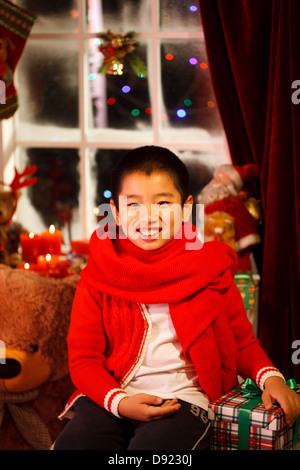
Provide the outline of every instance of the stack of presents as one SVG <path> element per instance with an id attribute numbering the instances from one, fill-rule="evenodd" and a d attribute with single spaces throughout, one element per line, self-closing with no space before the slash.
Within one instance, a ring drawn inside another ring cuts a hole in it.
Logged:
<path id="1" fill-rule="evenodd" d="M 283 411 L 280 406 L 274 404 L 271 411 L 266 411 L 261 400 L 261 391 L 252 380 L 246 379 L 240 386 L 221 397 L 209 406 L 209 417 L 211 421 L 211 450 L 300 450 L 300 438 L 299 434 L 300 418 L 292 427 L 286 424 Z M 256 334 L 257 326 L 258 280 L 251 273 L 239 271 L 235 277 L 235 281 L 241 294 L 248 317 Z M 292 379 L 286 383 L 300 394 L 300 389 Z"/>
<path id="2" fill-rule="evenodd" d="M 258 165 L 252 164 L 241 167 L 234 165 L 224 164 L 215 170 L 212 181 L 205 186 L 197 198 L 197 203 L 205 205 L 204 241 L 221 241 L 228 244 L 238 253 L 238 263 L 235 282 L 241 294 L 248 318 L 252 324 L 255 335 L 257 335 L 258 305 L 258 300 L 260 276 L 257 271 L 253 255 L 253 248 L 261 242 L 257 227 L 262 223 L 262 216 L 259 203 L 251 194 L 250 184 L 259 177 Z M 211 450 L 279 450 L 300 449 L 299 431 L 300 417 L 293 426 L 286 425 L 283 410 L 275 403 L 270 411 L 266 411 L 261 400 L 261 391 L 252 380 L 246 379 L 240 386 L 221 397 L 209 405 L 209 417 L 211 421 Z M 300 389 L 292 379 L 286 383 L 300 394 Z"/>
<path id="3" fill-rule="evenodd" d="M 211 421 L 211 450 L 300 450 L 300 417 L 292 427 L 286 424 L 282 408 L 275 403 L 271 410 L 267 412 L 261 400 L 261 391 L 252 380 L 247 379 L 239 386 L 209 405 L 209 417 Z M 244 305 L 249 319 L 253 325 L 254 332 L 257 333 L 257 326 L 259 278 L 246 271 L 238 271 L 235 277 L 235 281 L 243 299 Z M 300 389 L 293 379 L 286 383 L 300 394 Z"/>

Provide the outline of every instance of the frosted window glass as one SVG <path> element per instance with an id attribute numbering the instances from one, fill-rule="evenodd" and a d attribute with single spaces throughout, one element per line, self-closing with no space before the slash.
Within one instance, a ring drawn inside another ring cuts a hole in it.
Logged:
<path id="1" fill-rule="evenodd" d="M 72 0 L 14 0 L 13 3 L 27 10 L 36 16 L 36 20 L 32 29 L 32 33 L 61 33 L 72 32 L 78 29 L 78 6 L 76 1 Z"/>
<path id="2" fill-rule="evenodd" d="M 18 136 L 19 140 L 58 141 L 73 141 L 79 140 L 78 95 L 78 44 L 77 40 L 51 39 L 36 39 L 28 42 L 18 66 L 17 85 L 20 105 L 18 115 L 19 122 L 18 127 Z"/>
<path id="3" fill-rule="evenodd" d="M 98 70 L 103 61 L 103 55 L 98 49 L 98 41 L 94 39 L 89 42 L 89 52 L 87 56 L 88 63 L 86 80 L 89 106 L 87 121 L 90 129 L 106 129 L 139 131 L 151 127 L 152 116 L 151 115 L 151 103 L 148 77 L 141 78 L 125 61 L 124 72 L 122 75 L 99 74 Z M 138 56 L 148 68 L 148 45 L 146 41 L 139 41 L 140 45 L 136 52 Z"/>
<path id="4" fill-rule="evenodd" d="M 61 229 L 63 233 L 63 240 L 64 244 L 68 245 L 71 239 L 81 238 L 82 230 L 79 211 L 80 201 L 80 184 L 79 161 L 79 153 L 77 149 L 21 148 L 20 153 L 18 168 L 23 169 L 27 164 L 31 165 L 36 164 L 38 168 L 35 174 L 38 179 L 36 184 L 22 190 L 22 195 L 19 200 L 18 207 L 18 221 L 29 231 L 39 233 L 44 229 L 54 224 L 56 228 Z"/>
<path id="5" fill-rule="evenodd" d="M 201 31 L 201 22 L 200 9 L 198 4 L 198 0 L 193 1 L 191 0 L 160 0 L 160 27 L 162 31 L 178 32 L 179 31 Z"/>
<path id="6" fill-rule="evenodd" d="M 198 130 L 197 140 L 205 142 L 223 135 L 223 131 L 219 114 L 211 83 L 204 42 L 202 39 L 173 39 L 171 40 L 163 40 L 161 44 L 161 75 L 162 101 L 160 105 L 161 116 L 160 114 L 162 132 L 171 129 L 175 130 L 178 138 L 180 131 L 185 131 L 193 129 Z"/>
<path id="7" fill-rule="evenodd" d="M 110 28 L 113 32 L 118 32 L 123 33 L 132 30 L 139 32 L 146 32 L 151 30 L 151 1 L 147 0 L 86 0 L 86 18 L 88 31 L 95 32 L 105 31 Z M 101 23 L 94 22 L 94 17 L 99 15 L 99 11 L 101 15 Z"/>

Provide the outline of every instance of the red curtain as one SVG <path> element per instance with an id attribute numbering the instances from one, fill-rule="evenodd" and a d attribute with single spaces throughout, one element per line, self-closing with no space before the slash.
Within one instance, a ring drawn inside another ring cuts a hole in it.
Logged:
<path id="1" fill-rule="evenodd" d="M 199 0 L 208 57 L 213 85 L 221 117 L 227 137 L 233 163 L 242 164 L 256 162 L 260 168 L 260 185 L 264 222 L 259 319 L 259 338 L 263 347 L 275 364 L 286 376 L 300 381 L 300 348 L 295 341 L 300 341 L 300 123 L 300 105 L 292 97 L 296 92 L 291 85 L 300 78 L 300 0 Z"/>

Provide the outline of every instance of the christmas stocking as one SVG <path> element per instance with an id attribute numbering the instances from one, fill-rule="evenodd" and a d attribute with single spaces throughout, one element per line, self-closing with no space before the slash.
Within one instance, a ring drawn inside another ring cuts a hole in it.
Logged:
<path id="1" fill-rule="evenodd" d="M 31 29 L 35 20 L 35 16 L 23 9 L 6 0 L 0 0 L 0 120 L 9 118 L 15 113 L 18 108 L 18 99 L 17 92 L 14 85 L 13 76 L 16 66 L 21 56 Z"/>

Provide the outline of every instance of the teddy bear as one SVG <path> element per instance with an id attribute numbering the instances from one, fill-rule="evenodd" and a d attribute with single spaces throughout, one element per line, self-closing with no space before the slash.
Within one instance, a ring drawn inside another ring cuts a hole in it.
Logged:
<path id="1" fill-rule="evenodd" d="M 0 187 L 0 262 L 6 262 L 6 258 L 5 243 L 7 236 L 7 228 L 12 216 L 15 211 L 17 202 L 16 203 L 16 198 L 13 192 L 10 188 L 8 190 L 3 184 Z"/>
<path id="2" fill-rule="evenodd" d="M 235 223 L 234 218 L 227 213 L 219 211 L 216 211 L 206 215 L 204 229 L 204 233 L 205 241 L 222 241 L 230 246 L 235 250 Z"/>
<path id="3" fill-rule="evenodd" d="M 74 390 L 68 371 L 67 337 L 73 300 L 79 278 L 78 274 L 70 275 L 61 279 L 44 277 L 35 272 L 17 269 L 4 265 L 0 265 L 0 289 L 1 293 L 0 314 L 0 450 L 48 450 L 62 429 L 64 424 L 58 417 L 66 402 Z"/>

